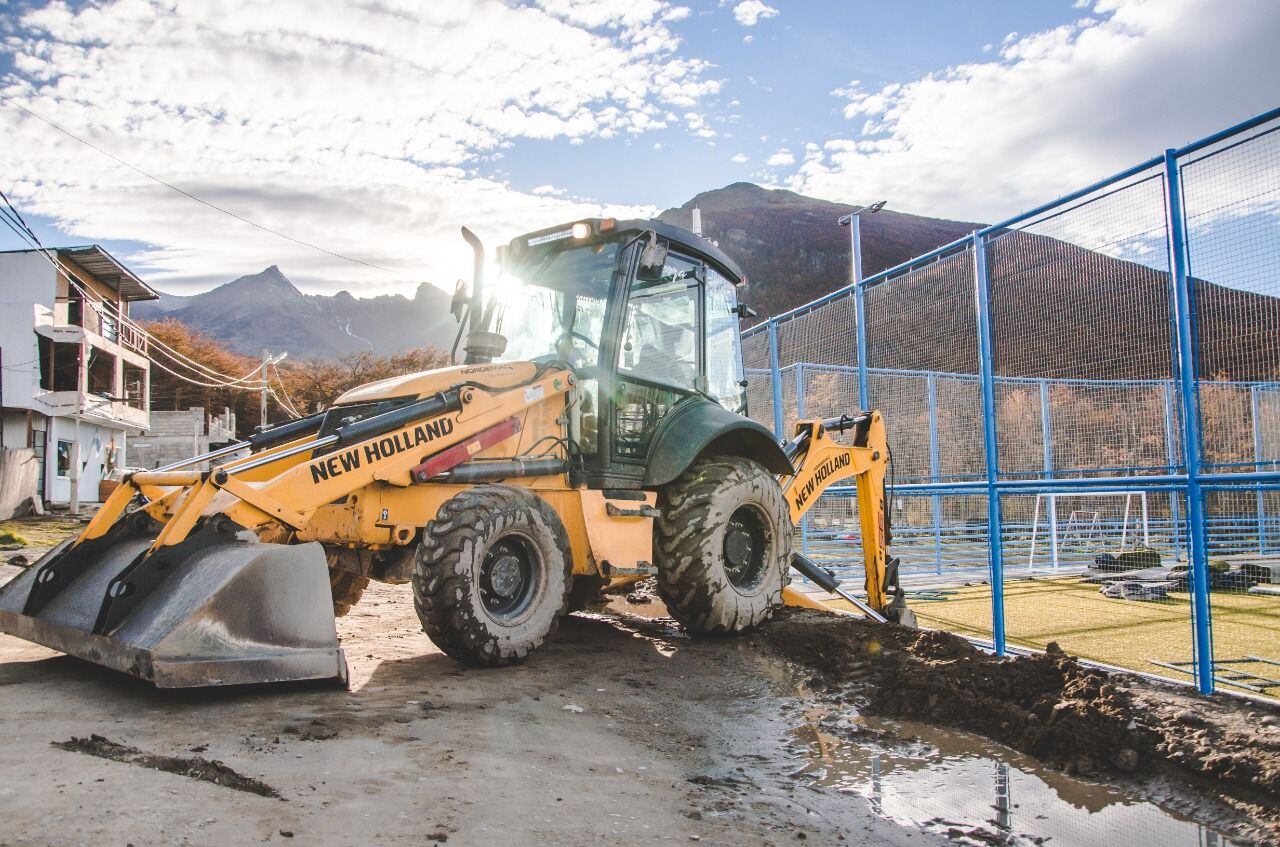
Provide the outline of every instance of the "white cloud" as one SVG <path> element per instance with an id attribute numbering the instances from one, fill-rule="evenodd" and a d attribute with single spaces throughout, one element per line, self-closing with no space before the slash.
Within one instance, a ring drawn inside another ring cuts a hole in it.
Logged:
<path id="1" fill-rule="evenodd" d="M 706 62 L 683 54 L 679 37 L 666 26 L 688 12 L 661 0 L 548 0 L 521 8 L 490 0 L 453 4 L 389 0 L 352 9 L 297 0 L 226 0 L 217 4 L 122 0 L 96 6 L 56 2 L 8 21 L 3 49 L 14 69 L 0 78 L 0 92 L 127 161 L 270 228 L 395 270 L 394 277 L 283 241 L 194 204 L 105 158 L 12 107 L 0 107 L 6 178 L 23 207 L 54 219 L 68 240 L 133 240 L 149 245 L 123 258 L 159 286 L 186 291 L 275 263 L 310 290 L 404 291 L 422 278 L 446 286 L 469 262 L 456 228 L 465 222 L 493 244 L 526 229 L 588 214 L 638 215 L 649 211 L 571 199 L 549 185 L 522 192 L 480 170 L 523 139 L 569 141 L 634 136 L 669 126 L 672 109 L 689 110 L 720 89 Z"/>
<path id="2" fill-rule="evenodd" d="M 748 157 L 742 153 L 738 153 L 730 158 L 730 161 L 734 163 L 741 164 L 748 162 Z"/>
<path id="3" fill-rule="evenodd" d="M 847 136 L 826 142 L 823 156 L 808 158 L 787 181 L 792 189 L 837 200 L 888 196 L 896 208 L 969 220 L 998 220 L 1072 190 L 1158 153 L 1275 106 L 1275 80 L 1280 78 L 1280 19 L 1273 0 L 1232 0 L 1229 13 L 1212 0 L 1099 0 L 1090 14 L 1067 26 L 1025 35 L 1009 34 L 994 60 L 948 68 L 907 83 L 867 91 L 856 82 L 836 93 L 848 101 L 844 113 L 853 125 Z"/>
<path id="4" fill-rule="evenodd" d="M 766 166 L 771 167 L 787 167 L 795 164 L 795 157 L 789 149 L 783 148 L 775 153 L 766 160 Z"/>
<path id="5" fill-rule="evenodd" d="M 733 16 L 738 23 L 746 27 L 755 26 L 760 20 L 775 17 L 780 14 L 777 9 L 767 5 L 759 0 L 743 0 L 735 5 L 733 9 Z"/>
<path id="6" fill-rule="evenodd" d="M 742 42 L 748 44 L 754 42 L 754 36 L 749 34 L 742 37 Z"/>

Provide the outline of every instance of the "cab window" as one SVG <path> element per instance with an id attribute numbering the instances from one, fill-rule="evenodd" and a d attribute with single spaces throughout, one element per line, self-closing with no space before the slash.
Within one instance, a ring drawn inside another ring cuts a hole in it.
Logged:
<path id="1" fill-rule="evenodd" d="M 741 353 L 739 321 L 735 288 L 731 282 L 713 269 L 708 268 L 706 286 L 706 353 L 707 393 L 713 397 L 726 409 L 742 414 L 746 414 L 746 393 Z"/>
<path id="2" fill-rule="evenodd" d="M 650 382 L 691 390 L 697 385 L 698 363 L 697 323 L 698 319 L 699 265 L 677 256 L 669 255 L 661 271 L 648 274 L 648 278 L 637 277 L 630 294 L 623 322 L 623 332 L 618 355 L 618 369 L 622 376 L 631 376 Z"/>

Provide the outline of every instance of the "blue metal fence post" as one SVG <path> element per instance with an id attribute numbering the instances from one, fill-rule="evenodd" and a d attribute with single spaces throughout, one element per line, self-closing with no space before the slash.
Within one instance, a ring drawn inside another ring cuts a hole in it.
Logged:
<path id="1" fill-rule="evenodd" d="M 975 297 L 983 419 L 983 431 L 988 503 L 989 562 L 991 595 L 993 644 L 997 656 L 1004 656 L 1006 651 L 1002 532 L 1002 509 L 998 487 L 997 410 L 995 399 L 992 327 L 991 326 L 989 281 L 984 240 L 980 233 L 973 234 Z"/>
<path id="2" fill-rule="evenodd" d="M 1169 148 L 1164 155 L 1165 197 L 1168 226 L 1168 248 L 1172 273 L 1174 316 L 1177 331 L 1178 377 L 1180 381 L 1183 453 L 1187 475 L 1186 493 L 1190 542 L 1190 561 L 1196 685 L 1202 693 L 1209 694 L 1214 690 L 1213 656 L 1209 593 L 1206 529 L 1203 494 L 1199 477 L 1203 470 L 1202 465 L 1198 386 L 1198 372 L 1193 291 L 1187 248 L 1179 169 L 1175 151 Z"/>
<path id="3" fill-rule="evenodd" d="M 856 340 L 857 370 L 857 376 L 859 396 L 859 409 L 868 410 L 872 407 L 869 398 L 869 385 L 867 355 L 867 340 L 865 328 L 865 293 L 860 281 L 854 284 L 855 317 L 857 336 Z"/>
<path id="4" fill-rule="evenodd" d="M 1039 380 L 1039 390 L 1041 409 L 1043 477 L 1047 480 L 1053 480 L 1055 473 L 1053 442 L 1051 401 L 1048 380 Z M 1051 493 L 1045 498 L 1049 525 L 1052 570 L 1056 571 L 1059 565 L 1059 551 L 1058 516 L 1056 496 Z M 1029 561 L 1029 568 L 1034 564 Z"/>
<path id="5" fill-rule="evenodd" d="M 940 483 L 940 465 L 938 423 L 938 407 L 936 374 L 930 372 L 927 377 L 927 404 L 929 439 L 929 452 L 930 482 L 936 484 Z M 935 571 L 940 576 L 942 572 L 942 519 L 941 494 L 932 494 L 931 499 L 935 555 Z"/>
<path id="6" fill-rule="evenodd" d="M 1171 379 L 1164 383 L 1164 418 L 1165 428 L 1167 473 L 1175 473 L 1180 463 L 1178 457 L 1177 432 L 1175 420 L 1174 383 Z M 1176 559 L 1177 552 L 1184 547 L 1179 531 L 1180 517 L 1180 506 L 1176 492 L 1170 492 L 1170 503 L 1171 537 Z"/>
<path id="7" fill-rule="evenodd" d="M 1259 386 L 1253 384 L 1250 388 L 1251 398 L 1251 414 L 1253 434 L 1253 445 L 1255 461 L 1254 470 L 1260 472 L 1265 470 L 1263 434 L 1261 419 L 1262 410 Z M 1255 489 L 1256 497 L 1259 553 L 1264 555 L 1267 551 L 1267 530 L 1266 495 L 1262 486 Z"/>
<path id="8" fill-rule="evenodd" d="M 773 408 L 774 435 L 780 440 L 784 437 L 783 430 L 784 423 L 782 403 L 782 392 L 780 367 L 779 344 L 776 319 L 770 319 L 767 323 L 767 335 L 769 347 L 772 402 Z"/>

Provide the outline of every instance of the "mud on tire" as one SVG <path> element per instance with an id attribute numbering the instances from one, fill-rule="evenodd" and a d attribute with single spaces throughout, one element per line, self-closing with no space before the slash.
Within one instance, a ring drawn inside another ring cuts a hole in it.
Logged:
<path id="1" fill-rule="evenodd" d="M 696 462 L 658 495 L 660 515 L 655 522 L 654 552 L 659 594 L 673 616 L 692 634 L 728 634 L 745 631 L 767 620 L 781 601 L 781 592 L 789 581 L 792 527 L 786 503 L 776 479 L 759 463 L 738 457 L 714 457 Z"/>
<path id="2" fill-rule="evenodd" d="M 567 534 L 557 514 L 544 500 L 526 489 L 500 485 L 481 485 L 460 493 L 442 505 L 435 519 L 427 526 L 417 552 L 412 583 L 417 614 L 427 635 L 444 653 L 467 665 L 486 667 L 507 665 L 522 660 L 551 634 L 568 605 L 572 562 Z"/>

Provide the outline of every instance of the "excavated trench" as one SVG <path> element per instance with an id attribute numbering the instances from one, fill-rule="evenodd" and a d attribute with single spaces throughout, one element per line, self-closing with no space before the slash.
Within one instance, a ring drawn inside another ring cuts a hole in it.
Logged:
<path id="1" fill-rule="evenodd" d="M 1239 843 L 1276 843 L 1280 838 L 1280 709 L 1223 696 L 1210 700 L 1181 689 L 1088 667 L 1055 649 L 1043 655 L 1000 659 L 951 634 L 873 625 L 860 620 L 786 609 L 754 637 L 754 643 L 791 661 L 817 703 L 805 743 L 823 745 L 821 779 L 865 784 L 866 756 L 873 754 L 904 761 L 919 759 L 920 744 L 932 749 L 941 770 L 954 769 L 965 782 L 960 760 L 996 761 L 989 752 L 958 750 L 957 735 L 939 743 L 939 728 L 962 730 L 1007 745 L 1041 770 L 1088 783 L 1116 785 L 1134 794 L 1160 798 L 1160 806 L 1218 822 Z M 975 837 L 962 827 L 949 837 L 981 843 L 1025 843 L 1015 840 L 984 842 L 981 825 Z M 1152 843 L 1184 843 L 1173 836 Z M 832 758 L 833 745 L 846 751 Z M 949 783 L 940 780 L 935 795 Z"/>

